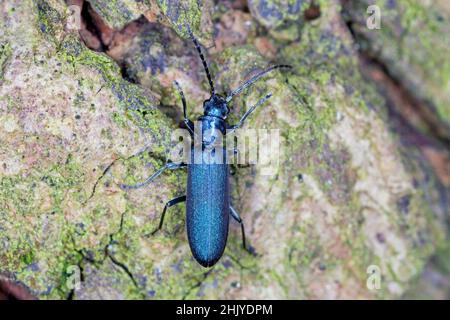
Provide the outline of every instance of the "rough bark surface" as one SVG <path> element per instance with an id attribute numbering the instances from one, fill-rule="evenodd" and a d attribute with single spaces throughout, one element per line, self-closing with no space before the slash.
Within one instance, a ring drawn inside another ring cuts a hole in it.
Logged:
<path id="1" fill-rule="evenodd" d="M 288 298 L 292 299 L 333 298 L 393 298 L 427 292 L 427 297 L 448 294 L 431 286 L 422 270 L 435 270 L 428 260 L 445 261 L 447 238 L 449 200 L 448 187 L 418 147 L 408 141 L 390 116 L 386 101 L 375 85 L 362 76 L 356 43 L 343 18 L 340 1 L 315 1 L 312 5 L 320 8 L 320 16 L 312 15 L 310 1 L 258 1 L 238 2 L 180 1 L 90 1 L 90 13 L 83 9 L 83 31 L 69 28 L 70 4 L 84 6 L 81 1 L 37 0 L 10 0 L 0 3 L 0 270 L 29 288 L 37 298 L 107 299 L 220 298 Z M 185 233 L 184 206 L 169 209 L 162 232 L 153 235 L 165 202 L 185 192 L 186 175 L 183 170 L 163 174 L 146 189 L 122 191 L 117 184 L 139 182 L 164 164 L 171 146 L 170 134 L 178 125 L 181 105 L 172 81 L 177 79 L 185 91 L 191 119 L 201 114 L 203 101 L 208 95 L 208 85 L 197 54 L 186 34 L 185 19 L 208 50 L 207 56 L 219 92 L 227 92 L 267 65 L 278 62 L 292 64 L 293 71 L 272 73 L 233 102 L 231 123 L 268 91 L 274 96 L 249 119 L 246 127 L 281 129 L 280 165 L 272 176 L 263 175 L 261 166 L 241 167 L 233 177 L 233 203 L 245 221 L 249 241 L 259 254 L 254 258 L 241 249 L 240 228 L 232 223 L 227 250 L 217 265 L 210 269 L 201 268 L 192 258 Z M 419 95 L 436 97 L 436 104 L 445 123 L 447 88 L 435 86 L 431 81 L 421 85 Z M 381 290 L 367 288 L 368 267 L 374 265 L 381 269 Z M 434 74 L 434 64 L 418 64 L 426 72 Z M 441 11 L 448 25 L 449 15 Z M 445 279 L 445 268 L 439 269 Z"/>
<path id="2" fill-rule="evenodd" d="M 403 1 L 344 1 L 344 12 L 348 16 L 352 29 L 364 51 L 376 59 L 387 68 L 392 77 L 399 79 L 406 88 L 417 98 L 425 102 L 427 117 L 440 135 L 450 142 L 450 62 L 447 58 L 450 54 L 450 47 L 444 36 L 450 32 L 449 18 L 450 14 L 450 4 L 446 1 L 415 1 L 405 0 Z M 380 10 L 382 20 L 379 31 L 369 30 L 366 26 L 366 16 L 360 14 L 370 5 L 376 5 Z"/>

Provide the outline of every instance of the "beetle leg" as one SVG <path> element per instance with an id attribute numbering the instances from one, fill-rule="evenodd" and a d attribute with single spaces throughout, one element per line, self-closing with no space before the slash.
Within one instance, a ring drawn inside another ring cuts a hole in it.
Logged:
<path id="1" fill-rule="evenodd" d="M 183 90 L 182 89 L 179 83 L 175 80 L 173 82 L 181 98 L 183 110 L 183 116 L 184 120 L 183 120 L 187 128 L 191 134 L 194 134 L 194 131 L 192 127 L 191 128 L 192 123 L 187 117 L 187 105 Z"/>
<path id="2" fill-rule="evenodd" d="M 251 113 L 259 106 L 269 99 L 272 96 L 271 92 L 264 97 L 262 98 L 245 113 L 236 125 L 230 126 L 226 132 L 226 134 L 229 134 L 233 132 L 237 129 L 241 127 L 244 123 L 244 122 Z"/>
<path id="3" fill-rule="evenodd" d="M 165 165 L 150 176 L 144 181 L 140 183 L 133 185 L 119 184 L 120 188 L 125 190 L 132 189 L 137 189 L 145 186 L 152 182 L 152 181 L 160 175 L 167 169 L 172 170 L 174 170 L 188 166 L 184 163 L 177 163 L 169 162 L 165 164 Z"/>
<path id="4" fill-rule="evenodd" d="M 235 165 L 230 165 L 230 175 L 233 176 L 235 175 L 237 171 Z"/>
<path id="5" fill-rule="evenodd" d="M 235 209 L 231 206 L 230 207 L 230 213 L 234 220 L 235 220 L 239 223 L 241 227 L 242 239 L 243 248 L 249 253 L 253 255 L 256 255 L 256 253 L 253 247 L 249 246 L 250 247 L 247 247 L 246 242 L 245 229 L 243 221 Z"/>
<path id="6" fill-rule="evenodd" d="M 153 235 L 162 228 L 165 215 L 167 209 L 175 205 L 186 201 L 186 195 L 182 195 L 184 196 L 180 196 L 171 200 L 166 203 L 161 216 L 158 228 L 151 233 L 151 235 Z"/>

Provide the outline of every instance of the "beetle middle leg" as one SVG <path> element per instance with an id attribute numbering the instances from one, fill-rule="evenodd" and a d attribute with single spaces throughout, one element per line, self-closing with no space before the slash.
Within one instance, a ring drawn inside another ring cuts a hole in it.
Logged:
<path id="1" fill-rule="evenodd" d="M 231 206 L 230 207 L 230 213 L 234 220 L 235 220 L 239 223 L 241 227 L 242 239 L 242 244 L 244 249 L 249 253 L 255 256 L 256 256 L 256 253 L 253 247 L 249 246 L 250 247 L 247 247 L 246 242 L 245 229 L 243 221 L 235 209 Z"/>
<path id="2" fill-rule="evenodd" d="M 184 195 L 173 199 L 167 202 L 164 207 L 160 220 L 159 224 L 157 229 L 152 232 L 151 235 L 154 235 L 157 231 L 161 230 L 163 225 L 165 214 L 168 208 L 169 208 L 175 205 L 186 201 L 186 195 Z"/>
<path id="3" fill-rule="evenodd" d="M 166 170 L 175 170 L 187 166 L 187 164 L 183 163 L 177 163 L 169 162 L 165 164 L 165 165 L 150 176 L 144 181 L 140 183 L 133 185 L 120 184 L 120 188 L 125 190 L 130 189 L 138 189 L 147 185 L 160 175 Z"/>

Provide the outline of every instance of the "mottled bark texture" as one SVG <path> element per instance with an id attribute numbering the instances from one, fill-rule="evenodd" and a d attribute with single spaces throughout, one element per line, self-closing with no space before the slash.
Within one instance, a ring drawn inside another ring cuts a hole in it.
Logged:
<path id="1" fill-rule="evenodd" d="M 66 2 L 58 0 L 6 0 L 0 4 L 0 270 L 29 288 L 37 298 L 116 298 L 120 299 L 207 298 L 398 298 L 415 287 L 428 260 L 447 243 L 448 191 L 417 146 L 406 142 L 388 117 L 385 99 L 377 90 L 375 85 L 361 76 L 355 41 L 342 16 L 340 1 L 314 1 L 321 11 L 313 21 L 306 12 L 312 4 L 308 1 L 247 1 L 232 2 L 182 1 L 90 1 L 89 9 L 79 0 L 68 4 L 84 6 L 80 31 L 68 26 L 73 17 Z M 254 258 L 241 249 L 240 228 L 232 222 L 228 245 L 223 258 L 211 269 L 203 269 L 192 259 L 185 232 L 184 205 L 169 209 L 162 232 L 152 235 L 166 201 L 185 192 L 186 175 L 183 170 L 165 173 L 145 189 L 124 191 L 117 184 L 138 182 L 165 163 L 170 146 L 170 132 L 178 126 L 181 104 L 171 81 L 177 79 L 186 93 L 190 117 L 201 115 L 203 101 L 208 95 L 208 84 L 191 41 L 186 37 L 186 21 L 204 45 L 218 91 L 230 91 L 252 74 L 273 63 L 290 63 L 294 70 L 272 73 L 234 101 L 230 121 L 235 122 L 251 104 L 270 91 L 274 96 L 249 119 L 246 127 L 281 129 L 280 164 L 272 176 L 263 175 L 260 166 L 241 167 L 232 178 L 232 202 L 245 221 L 249 241 L 259 254 Z M 393 66 L 400 80 L 410 80 L 419 95 L 432 101 L 444 123 L 448 117 L 448 75 L 448 55 L 435 52 L 435 60 L 407 60 L 421 71 L 419 79 L 405 71 L 405 65 Z M 367 42 L 375 46 L 380 41 L 392 42 L 406 54 L 427 56 L 428 49 L 399 42 L 388 35 L 380 40 L 381 33 Z M 371 291 L 367 286 L 367 268 L 374 264 L 381 270 L 381 289 Z M 431 26 L 426 41 L 443 39 L 438 30 Z M 424 41 L 418 33 L 407 33 L 413 43 Z M 400 6 L 418 1 L 387 1 Z M 448 11 L 439 11 L 448 26 Z M 441 78 L 447 79 L 447 86 L 438 85 Z M 351 14 L 365 16 L 354 7 Z M 404 14 L 394 6 L 392 14 Z"/>
<path id="2" fill-rule="evenodd" d="M 429 121 L 438 135 L 450 142 L 450 61 L 448 57 L 450 53 L 450 46 L 444 36 L 450 34 L 450 26 L 449 22 L 450 8 L 448 1 L 443 0 L 431 1 L 343 1 L 345 15 L 363 51 L 375 59 L 387 69 L 392 77 L 402 83 L 416 99 L 422 101 L 424 106 L 423 117 Z M 380 10 L 381 16 L 380 29 L 375 31 L 368 29 L 366 25 L 367 15 L 360 14 L 370 5 L 376 5 Z"/>

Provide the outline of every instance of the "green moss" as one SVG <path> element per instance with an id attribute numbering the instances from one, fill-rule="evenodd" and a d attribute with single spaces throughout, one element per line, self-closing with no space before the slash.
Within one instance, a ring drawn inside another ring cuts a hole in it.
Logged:
<path id="1" fill-rule="evenodd" d="M 48 218 L 52 224 L 51 228 L 63 226 L 61 219 L 63 217 L 58 204 L 62 202 L 63 194 L 74 187 L 72 177 L 62 178 L 65 172 L 64 168 L 60 168 L 61 175 L 52 170 L 40 174 L 41 179 L 32 171 L 25 182 L 22 177 L 17 177 L 22 185 L 33 185 L 33 181 L 39 181 L 43 179 L 50 184 L 50 193 L 53 205 L 50 211 L 44 211 L 37 206 L 36 199 L 28 196 L 28 200 L 21 199 L 17 187 L 19 182 L 15 183 L 16 188 L 10 189 L 2 188 L 2 193 L 11 192 L 6 204 L 0 201 L 0 207 L 12 207 L 12 203 L 16 201 L 13 197 L 23 202 L 22 206 L 15 205 L 16 210 L 22 210 L 21 215 L 17 215 L 15 220 L 1 224 L 7 228 L 9 236 L 8 242 L 8 249 L 0 254 L 0 265 L 7 270 L 14 270 L 18 279 L 30 285 L 36 290 L 42 290 L 42 297 L 47 296 L 55 298 L 65 298 L 68 288 L 63 292 L 58 292 L 48 288 L 53 279 L 55 285 L 59 282 L 64 269 L 61 265 L 61 261 L 66 264 L 74 263 L 70 252 L 74 251 L 71 242 L 67 240 L 67 233 L 64 229 L 54 235 L 55 229 L 50 232 L 55 239 L 47 239 L 48 235 L 37 236 L 34 229 L 49 228 L 44 223 Z M 49 267 L 44 278 L 41 271 L 45 266 Z M 1 182 L 5 187 L 5 178 Z M 0 199 L 5 199 L 3 193 Z M 47 248 L 42 251 L 42 247 Z"/>
<path id="2" fill-rule="evenodd" d="M 123 110 L 122 112 L 116 112 L 111 114 L 113 121 L 119 125 L 123 126 L 130 121 L 141 128 L 147 129 L 155 135 L 155 139 L 162 141 L 167 141 L 168 137 L 168 133 L 160 130 L 160 128 L 170 126 L 164 115 L 154 106 L 141 88 L 136 85 L 130 83 L 122 78 L 119 66 L 109 57 L 104 54 L 94 52 L 84 47 L 79 47 L 79 41 L 69 37 L 62 42 L 59 53 L 62 59 L 70 64 L 74 71 L 83 66 L 91 68 L 98 71 L 102 76 L 107 86 L 115 95 Z"/>
<path id="3" fill-rule="evenodd" d="M 438 269 L 445 274 L 450 275 L 450 242 L 447 238 L 447 241 L 443 243 L 441 247 L 435 254 L 435 264 Z"/>
<path id="4" fill-rule="evenodd" d="M 48 40 L 54 41 L 56 34 L 57 30 L 62 27 L 63 23 L 62 15 L 55 9 L 50 5 L 48 1 L 44 0 L 36 0 L 35 3 L 37 9 L 38 17 L 38 27 L 40 31 L 44 36 Z"/>
<path id="5" fill-rule="evenodd" d="M 360 19 L 360 12 L 363 12 L 372 1 L 364 1 L 354 2 L 345 8 L 355 22 L 354 29 L 360 46 L 366 51 L 378 57 L 386 66 L 395 78 L 402 79 L 402 83 L 418 98 L 427 102 L 430 106 L 430 112 L 435 113 L 444 125 L 442 129 L 446 130 L 450 122 L 449 93 L 450 73 L 449 48 L 439 35 L 448 33 L 448 25 L 449 19 L 441 8 L 443 4 L 430 5 L 422 1 L 412 0 L 398 0 L 393 4 L 387 1 L 375 1 L 382 11 L 381 29 L 376 31 L 368 30 L 364 24 L 365 19 Z M 429 134 L 424 128 L 420 128 L 425 134 Z"/>
<path id="6" fill-rule="evenodd" d="M 26 265 L 28 265 L 32 263 L 34 259 L 34 252 L 31 250 L 30 250 L 26 252 L 21 256 L 21 261 Z"/>
<path id="7" fill-rule="evenodd" d="M 292 146 L 303 145 L 314 141 L 319 147 L 323 144 L 326 137 L 326 133 L 335 121 L 336 117 L 336 113 L 335 104 L 327 103 L 321 108 L 316 108 L 315 97 L 310 94 L 316 90 L 306 78 L 293 75 L 290 75 L 287 80 L 290 88 L 292 88 L 292 93 L 296 102 L 300 122 L 298 126 L 283 132 L 283 136 L 287 139 L 288 144 Z M 321 99 L 326 102 L 326 95 L 321 95 Z"/>
<path id="8" fill-rule="evenodd" d="M 189 25 L 193 33 L 197 35 L 200 34 L 202 14 L 202 6 L 199 2 L 195 0 L 191 0 L 183 1 L 181 5 L 179 1 L 171 0 L 157 0 L 160 9 L 173 25 L 173 29 L 181 36 L 185 38 L 189 37 L 187 26 Z"/>
<path id="9" fill-rule="evenodd" d="M 436 12 L 430 13 L 428 8 L 420 5 L 415 1 L 405 1 L 404 10 L 401 16 L 401 23 L 407 33 L 412 33 L 416 38 L 425 52 L 407 52 L 401 51 L 405 54 L 409 54 L 412 59 L 411 63 L 421 65 L 424 70 L 426 70 L 428 76 L 431 77 L 436 84 L 448 84 L 450 79 L 450 64 L 447 59 L 443 59 L 443 52 L 436 49 L 436 43 L 435 34 L 440 34 L 443 30 L 442 22 L 436 18 Z M 418 28 L 419 23 L 421 26 Z"/>
<path id="10" fill-rule="evenodd" d="M 106 24 L 115 29 L 120 30 L 129 23 L 134 20 L 138 19 L 144 12 L 150 8 L 149 1 L 121 0 L 92 0 L 88 2 L 92 5 L 92 6 L 95 11 L 102 17 Z"/>
<path id="11" fill-rule="evenodd" d="M 117 112 L 114 112 L 112 115 L 112 117 L 113 121 L 121 127 L 125 128 L 126 127 L 128 122 L 126 121 L 127 119 Z"/>
<path id="12" fill-rule="evenodd" d="M 249 3 L 250 10 L 254 17 L 263 25 L 269 28 L 271 35 L 275 38 L 282 40 L 294 40 L 298 38 L 300 30 L 304 22 L 303 14 L 305 9 L 309 7 L 311 1 L 293 0 L 284 1 L 276 0 L 251 0 Z"/>

